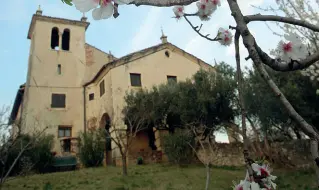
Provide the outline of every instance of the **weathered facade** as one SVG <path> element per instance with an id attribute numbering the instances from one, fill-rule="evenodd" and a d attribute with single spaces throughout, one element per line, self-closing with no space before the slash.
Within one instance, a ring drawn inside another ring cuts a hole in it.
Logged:
<path id="1" fill-rule="evenodd" d="M 126 92 L 132 89 L 147 88 L 166 82 L 170 79 L 181 81 L 190 77 L 201 68 L 208 69 L 214 69 L 210 65 L 166 41 L 167 37 L 163 34 L 160 44 L 151 47 L 128 55 L 121 58 L 117 58 L 90 45 L 85 42 L 85 32 L 89 25 L 85 17 L 78 21 L 43 16 L 39 9 L 33 16 L 28 34 L 31 43 L 26 83 L 20 86 L 12 111 L 10 122 L 21 126 L 21 133 L 30 133 L 35 130 L 40 130 L 48 126 L 46 133 L 53 134 L 56 142 L 53 150 L 59 154 L 64 154 L 76 151 L 76 138 L 79 132 L 87 130 L 92 125 L 97 125 L 103 127 L 109 122 L 118 128 L 125 127 L 121 112 L 124 105 L 124 97 Z M 140 150 L 149 151 L 147 134 L 140 133 L 131 148 L 134 152 Z M 112 143 L 112 151 L 107 153 L 107 163 L 115 162 L 119 155 Z M 158 139 L 162 135 L 158 130 L 155 135 Z M 159 139 L 156 143 L 159 150 L 161 146 Z"/>

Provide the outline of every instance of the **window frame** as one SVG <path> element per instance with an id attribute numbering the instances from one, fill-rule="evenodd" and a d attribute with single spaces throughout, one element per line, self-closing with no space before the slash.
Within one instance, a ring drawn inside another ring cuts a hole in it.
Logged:
<path id="1" fill-rule="evenodd" d="M 63 65 L 59 64 L 57 66 L 57 71 L 58 75 L 62 75 L 62 66 Z"/>
<path id="2" fill-rule="evenodd" d="M 56 50 L 56 51 L 60 49 L 60 38 L 59 31 L 60 31 L 58 27 L 53 27 L 52 29 L 51 27 L 51 32 L 50 45 L 50 49 L 55 50 Z M 53 41 L 56 41 L 56 43 L 53 43 Z"/>
<path id="3" fill-rule="evenodd" d="M 141 78 L 142 80 L 141 75 L 141 73 L 130 73 L 130 83 L 132 87 L 142 87 L 142 83 Z M 132 79 L 134 78 L 131 78 L 135 76 L 138 76 L 139 77 L 139 81 L 137 85 L 133 84 L 133 80 Z"/>
<path id="4" fill-rule="evenodd" d="M 66 107 L 66 93 L 51 93 L 51 108 L 56 109 L 65 109 Z M 53 102 L 55 102 L 54 99 L 54 95 L 60 95 L 64 96 L 64 103 L 63 107 L 54 105 Z"/>
<path id="5" fill-rule="evenodd" d="M 89 93 L 89 101 L 90 101 L 94 100 L 95 96 L 95 94 L 93 93 Z"/>
<path id="6" fill-rule="evenodd" d="M 174 82 L 177 83 L 177 76 L 171 75 L 167 75 L 167 81 L 169 84 L 170 80 L 171 82 L 174 77 Z"/>
<path id="7" fill-rule="evenodd" d="M 105 83 L 103 79 L 99 84 L 100 93 L 100 97 L 102 97 L 105 93 Z M 102 84 L 103 84 L 103 85 L 102 86 Z M 104 88 L 101 88 L 102 87 Z"/>
<path id="8" fill-rule="evenodd" d="M 59 125 L 58 128 L 58 138 L 72 137 L 72 126 L 70 125 Z M 68 136 L 65 135 L 67 130 L 71 131 L 70 132 L 70 135 Z M 63 136 L 60 136 L 60 130 L 63 130 Z"/>
<path id="9" fill-rule="evenodd" d="M 65 30 L 64 28 L 61 38 L 62 38 L 61 43 L 61 49 L 64 51 L 70 51 L 71 33 L 70 29 L 66 28 Z"/>

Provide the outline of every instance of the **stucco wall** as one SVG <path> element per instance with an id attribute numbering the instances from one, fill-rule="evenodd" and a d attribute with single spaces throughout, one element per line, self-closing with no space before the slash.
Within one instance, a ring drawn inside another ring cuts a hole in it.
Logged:
<path id="1" fill-rule="evenodd" d="M 112 61 L 112 56 L 111 56 L 104 52 L 88 44 L 85 44 L 86 64 L 85 79 L 83 79 L 87 82 L 91 80 L 97 73 L 102 67 L 104 65 L 111 61 Z"/>
<path id="2" fill-rule="evenodd" d="M 139 89 L 139 87 L 132 87 L 130 81 L 130 73 L 141 73 L 141 78 L 142 88 L 150 88 L 154 85 L 158 85 L 167 82 L 167 75 L 177 76 L 177 81 L 182 81 L 187 79 L 185 78 L 191 78 L 193 74 L 200 69 L 200 66 L 196 63 L 188 59 L 181 55 L 170 50 L 166 49 L 147 56 L 133 61 L 127 64 L 122 65 L 112 69 L 110 72 L 111 73 L 112 87 L 113 91 L 112 91 L 114 114 L 115 120 L 119 120 L 122 116 L 121 111 L 124 106 L 124 97 L 127 92 L 133 89 Z M 166 58 L 165 51 L 169 51 L 170 56 Z"/>
<path id="3" fill-rule="evenodd" d="M 54 134 L 56 142 L 54 147 L 54 151 L 60 152 L 61 148 L 57 137 L 58 133 L 58 125 L 72 125 L 72 136 L 76 136 L 84 127 L 83 123 L 84 119 L 83 113 L 83 83 L 86 65 L 85 64 L 85 27 L 74 25 L 68 25 L 60 23 L 53 23 L 45 21 L 37 20 L 34 27 L 31 38 L 32 42 L 31 44 L 29 69 L 26 86 L 26 92 L 24 96 L 24 105 L 23 110 L 25 118 L 23 128 L 25 132 L 31 132 L 35 130 L 40 130 L 47 126 L 49 126 L 45 133 Z M 55 109 L 51 108 L 51 93 L 61 93 L 66 94 L 66 109 Z M 51 31 L 53 27 L 58 27 L 60 34 L 60 50 L 55 50 L 51 49 Z M 62 34 L 64 29 L 70 29 L 70 51 L 61 50 Z M 58 64 L 61 64 L 61 74 L 57 73 Z"/>

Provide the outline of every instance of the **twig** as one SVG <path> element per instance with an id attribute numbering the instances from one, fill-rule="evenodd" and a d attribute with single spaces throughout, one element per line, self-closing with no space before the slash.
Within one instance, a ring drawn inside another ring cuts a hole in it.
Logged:
<path id="1" fill-rule="evenodd" d="M 255 15 L 248 15 L 244 17 L 245 20 L 248 25 L 249 22 L 256 21 L 274 21 L 291 24 L 304 27 L 316 32 L 319 32 L 319 27 L 304 20 L 300 20 L 298 19 L 285 17 L 273 15 L 265 15 L 257 14 Z"/>
<path id="2" fill-rule="evenodd" d="M 208 37 L 209 35 L 210 34 L 204 35 L 201 33 L 200 32 L 200 31 L 202 27 L 202 24 L 198 30 L 198 26 L 195 27 L 189 20 L 187 17 L 187 16 L 184 15 L 185 20 L 186 20 L 196 33 L 200 35 L 202 37 L 210 41 L 217 41 L 221 39 L 216 36 L 215 38 L 210 38 Z"/>

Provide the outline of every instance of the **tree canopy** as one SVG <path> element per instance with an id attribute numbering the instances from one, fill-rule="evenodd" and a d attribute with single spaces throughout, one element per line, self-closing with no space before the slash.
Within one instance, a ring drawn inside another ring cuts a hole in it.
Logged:
<path id="1" fill-rule="evenodd" d="M 147 119 L 145 124 L 153 127 L 169 129 L 168 130 L 173 133 L 175 128 L 182 128 L 188 125 L 197 126 L 204 126 L 210 129 L 205 132 L 207 136 L 210 131 L 215 131 L 224 122 L 233 120 L 237 113 L 235 102 L 236 82 L 234 76 L 234 72 L 233 68 L 223 63 L 221 63 L 215 67 L 217 72 L 213 71 L 200 70 L 190 79 L 176 83 L 174 82 L 170 82 L 158 86 L 154 86 L 151 90 L 142 89 L 138 91 L 132 91 L 128 93 L 125 98 L 126 104 L 125 108 L 127 116 L 131 114 L 138 114 L 139 116 Z"/>

